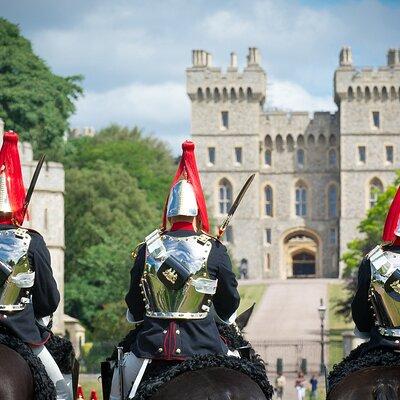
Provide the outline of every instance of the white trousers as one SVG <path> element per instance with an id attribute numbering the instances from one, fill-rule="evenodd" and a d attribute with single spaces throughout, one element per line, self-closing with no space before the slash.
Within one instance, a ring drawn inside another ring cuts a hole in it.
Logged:
<path id="1" fill-rule="evenodd" d="M 40 359 L 44 366 L 47 373 L 54 384 L 56 389 L 57 396 L 57 400 L 73 400 L 72 387 L 72 378 L 68 375 L 64 376 L 61 372 L 58 366 L 53 358 L 45 346 L 40 346 L 38 347 L 31 347 L 34 354 Z"/>
<path id="2" fill-rule="evenodd" d="M 136 378 L 145 359 L 137 358 L 134 353 L 130 352 L 126 352 L 123 357 L 123 367 L 124 389 L 124 396 L 126 399 Z M 120 383 L 119 370 L 116 364 L 114 370 L 111 388 L 110 400 L 125 400 L 121 399 L 120 388 Z"/>

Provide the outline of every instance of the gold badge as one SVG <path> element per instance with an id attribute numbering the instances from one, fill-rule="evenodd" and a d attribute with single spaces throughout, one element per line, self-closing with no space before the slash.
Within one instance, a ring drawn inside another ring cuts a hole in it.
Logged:
<path id="1" fill-rule="evenodd" d="M 391 288 L 397 293 L 400 294 L 400 281 L 398 280 L 394 281 L 394 282 L 390 284 Z"/>
<path id="2" fill-rule="evenodd" d="M 163 272 L 162 273 L 166 279 L 172 283 L 172 284 L 176 284 L 175 283 L 178 277 L 177 273 L 171 267 Z"/>

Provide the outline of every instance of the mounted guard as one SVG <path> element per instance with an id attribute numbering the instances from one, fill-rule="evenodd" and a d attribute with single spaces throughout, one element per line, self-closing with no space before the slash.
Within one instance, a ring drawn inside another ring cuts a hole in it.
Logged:
<path id="1" fill-rule="evenodd" d="M 54 382 L 58 400 L 72 400 L 72 389 L 69 385 L 70 377 L 64 377 L 53 358 L 45 346 L 51 335 L 49 324 L 52 315 L 57 309 L 60 299 L 60 295 L 52 272 L 50 255 L 42 236 L 33 230 L 22 227 L 29 202 L 43 159 L 36 171 L 31 186 L 26 195 L 24 186 L 18 148 L 18 134 L 12 131 L 4 132 L 3 143 L 0 153 L 0 324 L 1 332 L 5 331 L 20 339 L 30 347 L 32 351 L 42 362 L 50 379 Z"/>
<path id="2" fill-rule="evenodd" d="M 400 188 L 399 188 L 391 205 L 386 219 L 382 238 L 383 244 L 377 246 L 369 252 L 360 265 L 358 277 L 358 287 L 352 305 L 352 314 L 359 336 L 370 339 L 370 347 L 389 347 L 400 351 Z"/>
<path id="3" fill-rule="evenodd" d="M 115 400 L 133 398 L 148 363 L 154 360 L 173 362 L 183 361 L 197 355 L 221 354 L 226 356 L 228 348 L 221 339 L 215 320 L 216 316 L 227 323 L 234 320 L 240 299 L 237 289 L 237 282 L 226 247 L 217 239 L 209 235 L 209 224 L 205 201 L 196 164 L 194 152 L 194 143 L 187 141 L 182 144 L 183 152 L 182 157 L 171 187 L 164 211 L 162 229 L 157 229 L 147 236 L 134 252 L 134 265 L 131 271 L 130 289 L 125 298 L 128 307 L 127 316 L 128 321 L 137 325 L 129 352 L 119 356 L 118 366 L 114 370 L 110 399 Z"/>

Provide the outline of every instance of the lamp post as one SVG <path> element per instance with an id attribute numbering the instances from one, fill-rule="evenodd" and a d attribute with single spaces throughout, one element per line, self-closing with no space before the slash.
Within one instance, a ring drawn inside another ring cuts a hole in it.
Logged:
<path id="1" fill-rule="evenodd" d="M 323 300 L 321 297 L 320 301 L 320 305 L 318 308 L 318 310 L 321 322 L 321 356 L 320 373 L 321 375 L 325 374 L 325 354 L 324 327 L 324 322 L 326 314 L 326 308 L 323 302 Z"/>

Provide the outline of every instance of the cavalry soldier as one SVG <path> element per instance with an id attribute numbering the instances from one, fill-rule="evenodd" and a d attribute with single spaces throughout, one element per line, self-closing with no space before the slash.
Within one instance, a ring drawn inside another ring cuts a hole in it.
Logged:
<path id="1" fill-rule="evenodd" d="M 51 316 L 56 310 L 60 300 L 60 295 L 51 269 L 50 255 L 42 236 L 33 230 L 22 227 L 28 203 L 25 192 L 18 149 L 18 136 L 14 131 L 4 132 L 3 143 L 0 153 L 0 325 L 29 345 L 33 352 L 39 357 L 55 386 L 58 400 L 72 400 L 72 390 L 68 385 L 56 363 L 44 345 L 49 340 L 51 333 L 45 322 L 49 321 Z"/>
<path id="2" fill-rule="evenodd" d="M 120 368 L 114 370 L 110 400 L 116 400 L 128 396 L 132 398 L 139 384 L 147 363 L 152 359 L 171 361 L 182 361 L 195 355 L 212 354 L 228 354 L 228 349 L 221 339 L 216 325 L 215 317 L 227 322 L 233 322 L 240 299 L 237 289 L 237 283 L 226 248 L 221 242 L 208 234 L 209 226 L 206 206 L 194 155 L 194 143 L 187 141 L 182 144 L 183 154 L 171 188 L 164 212 L 163 227 L 150 234 L 134 253 L 135 260 L 131 273 L 130 288 L 125 299 L 128 306 L 127 319 L 139 325 L 130 352 L 125 354 Z M 209 313 L 212 308 L 215 314 Z"/>
<path id="3" fill-rule="evenodd" d="M 392 203 L 387 216 L 382 237 L 383 244 L 375 247 L 363 260 L 359 268 L 358 279 L 358 288 L 352 303 L 352 314 L 356 327 L 358 336 L 369 339 L 370 348 L 381 347 L 387 347 L 400 350 L 400 223 L 400 188 L 399 188 Z"/>

